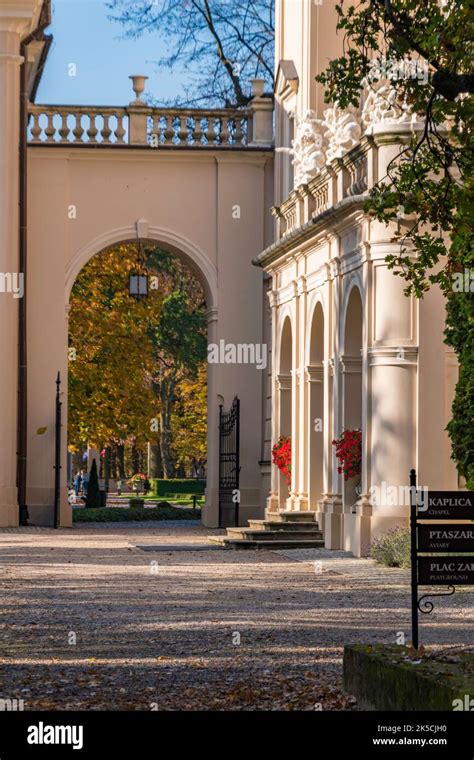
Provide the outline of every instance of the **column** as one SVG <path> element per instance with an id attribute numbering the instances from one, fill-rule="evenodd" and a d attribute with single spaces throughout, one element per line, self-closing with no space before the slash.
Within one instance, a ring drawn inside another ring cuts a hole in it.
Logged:
<path id="1" fill-rule="evenodd" d="M 308 434 L 307 461 L 308 475 L 308 493 L 309 509 L 314 512 L 318 511 L 318 503 L 324 490 L 323 482 L 324 460 L 324 430 L 323 426 L 324 414 L 324 366 L 307 366 L 306 368 L 306 383 L 308 391 L 307 420 Z"/>
<path id="2" fill-rule="evenodd" d="M 217 394 L 217 376 L 219 364 L 208 364 L 207 387 L 208 408 L 207 417 L 207 461 L 205 503 L 202 519 L 204 525 L 208 527 L 217 527 L 219 523 L 219 413 L 219 400 Z M 208 310 L 207 314 L 208 322 L 208 344 L 217 343 L 218 329 L 218 311 L 215 307 Z"/>
<path id="3" fill-rule="evenodd" d="M 271 389 L 271 449 L 280 436 L 280 395 L 278 386 L 277 371 L 277 363 L 279 360 L 279 352 L 280 340 L 278 334 L 278 323 L 277 295 L 276 290 L 272 289 L 268 294 L 271 310 L 271 328 L 272 350 Z M 267 498 L 266 505 L 267 512 L 274 512 L 278 511 L 279 503 L 278 495 L 279 491 L 279 473 L 277 467 L 271 462 L 271 490 Z"/>
<path id="4" fill-rule="evenodd" d="M 324 513 L 324 535 L 326 548 L 333 549 L 342 549 L 342 508 L 341 477 L 338 473 L 334 447 L 331 441 L 341 432 L 341 390 L 339 365 L 340 326 L 339 322 L 341 292 L 341 282 L 339 252 L 339 238 L 334 236 L 331 240 L 331 254 L 334 253 L 329 262 L 329 271 L 330 285 L 328 302 L 330 306 L 325 328 L 328 332 L 327 339 L 327 363 L 325 364 L 326 390 L 325 399 L 327 414 L 327 423 L 325 427 L 325 434 L 327 465 L 327 489 L 320 503 L 320 511 Z"/>
<path id="5" fill-rule="evenodd" d="M 296 469 L 295 474 L 295 492 L 292 505 L 293 510 L 308 511 L 308 460 L 307 456 L 308 444 L 308 410 L 309 400 L 305 369 L 306 358 L 305 353 L 307 338 L 306 332 L 309 328 L 306 317 L 307 311 L 307 289 L 305 275 L 299 275 L 296 284 L 296 310 L 297 318 L 296 366 L 294 378 L 295 382 L 296 406 L 294 421 L 294 455 L 292 455 Z"/>
<path id="6" fill-rule="evenodd" d="M 387 231 L 382 229 L 379 234 L 380 239 L 371 241 L 373 295 L 373 321 L 368 349 L 368 363 L 370 394 L 369 422 L 370 460 L 368 470 L 369 481 L 367 485 L 371 495 L 372 511 L 370 522 L 370 535 L 365 538 L 371 541 L 379 535 L 394 527 L 408 524 L 409 505 L 407 489 L 410 468 L 417 467 L 418 365 L 418 309 L 413 298 L 404 295 L 404 282 L 386 267 L 385 257 L 396 250 L 395 245 L 386 239 Z"/>
<path id="7" fill-rule="evenodd" d="M 19 190 L 19 114 L 20 68 L 23 59 L 20 55 L 20 41 L 31 31 L 40 3 L 31 1 L 17 4 L 0 0 L 0 275 L 2 286 L 0 293 L 0 352 L 2 359 L 0 373 L 0 449 L 2 453 L 0 460 L 0 527 L 18 525 L 18 513 L 16 479 L 17 423 L 17 362 L 18 340 L 18 298 L 14 298 L 13 283 L 19 284 L 18 260 Z"/>
<path id="8" fill-rule="evenodd" d="M 291 435 L 291 421 L 292 387 L 293 383 L 291 373 L 286 374 L 279 374 L 276 378 L 276 385 L 278 401 L 278 435 L 276 441 L 280 435 Z M 288 489 L 285 476 L 274 466 L 276 473 L 277 484 L 278 504 L 279 510 L 284 511 L 287 507 L 287 501 L 289 500 L 288 493 L 292 486 Z M 292 449 L 292 463 L 294 458 L 294 453 Z M 293 480 L 293 471 L 292 473 L 292 482 Z"/>

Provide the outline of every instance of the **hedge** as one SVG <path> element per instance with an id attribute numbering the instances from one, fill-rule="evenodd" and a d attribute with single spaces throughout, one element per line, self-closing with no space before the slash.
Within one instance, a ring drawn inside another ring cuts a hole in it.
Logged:
<path id="1" fill-rule="evenodd" d="M 150 508 L 147 509 L 143 508 L 118 509 L 110 508 L 89 509 L 83 508 L 73 510 L 73 523 L 92 522 L 115 522 L 136 521 L 159 520 L 194 520 L 199 519 L 200 512 L 197 510 L 180 509 L 169 506 L 168 507 Z"/>
<path id="2" fill-rule="evenodd" d="M 206 487 L 206 481 L 203 479 L 151 479 L 151 486 L 153 494 L 157 496 L 166 496 L 172 493 L 172 495 L 181 493 L 186 494 L 196 494 L 203 495 Z"/>

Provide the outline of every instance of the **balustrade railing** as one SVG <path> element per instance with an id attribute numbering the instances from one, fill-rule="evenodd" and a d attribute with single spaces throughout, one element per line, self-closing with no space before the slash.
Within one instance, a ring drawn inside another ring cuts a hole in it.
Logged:
<path id="1" fill-rule="evenodd" d="M 336 159 L 329 165 L 321 169 L 314 178 L 292 190 L 284 201 L 278 206 L 273 207 L 272 212 L 277 222 L 277 235 L 279 239 L 293 232 L 345 198 L 362 193 L 368 188 L 368 162 L 367 153 L 370 147 L 369 142 L 365 142 L 347 153 L 342 159 Z"/>
<path id="2" fill-rule="evenodd" d="M 107 108 L 64 106 L 45 106 L 29 104 L 28 142 L 34 144 L 86 144 L 91 145 L 99 143 L 106 145 L 125 145 L 128 132 L 128 115 L 125 108 Z"/>
<path id="3" fill-rule="evenodd" d="M 114 146 L 147 145 L 154 148 L 192 147 L 199 148 L 246 148 L 250 144 L 253 113 L 252 109 L 204 109 L 138 108 L 39 105 L 29 104 L 28 143 L 35 145 L 76 145 L 91 146 L 95 145 Z"/>

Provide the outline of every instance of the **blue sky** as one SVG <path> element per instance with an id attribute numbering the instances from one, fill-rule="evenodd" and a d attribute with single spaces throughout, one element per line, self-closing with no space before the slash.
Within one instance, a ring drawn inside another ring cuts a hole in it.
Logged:
<path id="1" fill-rule="evenodd" d="M 35 102 L 44 104 L 111 105 L 123 106 L 129 103 L 134 97 L 128 75 L 133 74 L 145 74 L 149 76 L 146 91 L 158 101 L 176 96 L 180 91 L 184 75 L 178 72 L 171 74 L 167 71 L 158 72 L 154 63 L 160 56 L 163 43 L 156 34 L 147 34 L 135 40 L 123 39 L 124 27 L 108 19 L 109 11 L 104 0 L 53 0 L 53 21 L 47 32 L 54 37 Z M 69 76 L 70 63 L 76 64 L 76 76 Z"/>

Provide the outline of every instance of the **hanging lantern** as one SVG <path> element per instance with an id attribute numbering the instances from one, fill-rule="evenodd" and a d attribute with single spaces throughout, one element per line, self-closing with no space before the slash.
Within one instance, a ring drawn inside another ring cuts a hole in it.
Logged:
<path id="1" fill-rule="evenodd" d="M 130 273 L 129 278 L 129 294 L 137 299 L 148 296 L 148 276 L 143 274 Z"/>
<path id="2" fill-rule="evenodd" d="M 131 271 L 129 275 L 129 295 L 137 299 L 143 298 L 148 296 L 148 272 L 143 265 L 143 258 L 142 254 L 141 243 L 139 243 L 137 249 L 137 267 L 135 271 Z"/>

